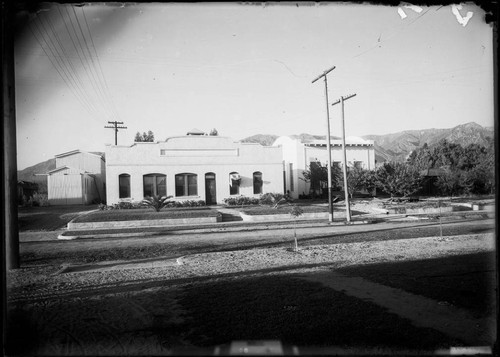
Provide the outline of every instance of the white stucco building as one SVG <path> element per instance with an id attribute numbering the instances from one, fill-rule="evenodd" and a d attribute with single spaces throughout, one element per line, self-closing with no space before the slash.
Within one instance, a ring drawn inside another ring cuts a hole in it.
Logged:
<path id="1" fill-rule="evenodd" d="M 286 136 L 281 136 L 275 140 L 273 146 L 281 147 L 283 154 L 283 160 L 284 192 L 289 191 L 292 198 L 297 198 L 302 194 L 309 194 L 310 184 L 303 180 L 303 172 L 308 168 L 311 163 L 319 163 L 323 166 L 327 166 L 328 158 L 327 144 L 325 140 L 315 140 L 308 142 L 301 142 L 300 139 Z M 375 169 L 375 158 L 374 145 L 373 141 L 364 140 L 358 137 L 346 137 L 346 155 L 348 167 L 359 167 L 370 170 Z M 342 141 L 331 139 L 331 155 L 333 163 L 342 166 Z"/>
<path id="2" fill-rule="evenodd" d="M 107 204 L 113 204 L 122 200 L 141 201 L 145 196 L 160 195 L 172 196 L 176 200 L 203 200 L 208 204 L 222 203 L 225 198 L 241 195 L 252 197 L 258 197 L 265 192 L 283 192 L 283 180 L 282 151 L 280 147 L 266 147 L 259 144 L 235 142 L 230 137 L 216 136 L 209 136 L 197 130 L 193 130 L 184 136 L 171 137 L 161 142 L 137 142 L 129 146 L 107 145 L 106 150 Z"/>

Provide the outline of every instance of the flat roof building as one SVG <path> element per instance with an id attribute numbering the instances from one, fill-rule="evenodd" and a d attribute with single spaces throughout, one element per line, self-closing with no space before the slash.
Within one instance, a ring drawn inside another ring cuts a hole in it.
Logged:
<path id="1" fill-rule="evenodd" d="M 168 138 L 164 141 L 152 142 L 138 142 L 128 146 L 107 145 L 106 150 L 106 181 L 107 203 L 114 204 L 122 200 L 139 201 L 145 197 L 154 195 L 173 196 L 173 200 L 204 200 L 208 205 L 222 203 L 225 198 L 241 195 L 252 197 L 258 197 L 265 192 L 283 192 L 282 151 L 280 147 L 267 147 L 260 144 L 237 142 L 228 137 L 207 135 L 198 130 L 191 130 L 187 135 Z"/>

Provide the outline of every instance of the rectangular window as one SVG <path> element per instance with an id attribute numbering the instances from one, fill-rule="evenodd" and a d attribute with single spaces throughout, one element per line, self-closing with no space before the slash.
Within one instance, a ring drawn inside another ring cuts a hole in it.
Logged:
<path id="1" fill-rule="evenodd" d="M 149 174 L 143 176 L 143 193 L 144 197 L 162 196 L 166 196 L 166 175 L 160 174 Z"/>
<path id="2" fill-rule="evenodd" d="M 230 186 L 229 191 L 230 191 L 230 195 L 239 195 L 240 191 L 239 189 L 240 187 L 241 178 L 239 174 L 236 172 L 231 172 L 229 176 L 229 182 Z"/>
<path id="3" fill-rule="evenodd" d="M 179 174 L 175 176 L 175 184 L 176 196 L 180 197 L 181 196 L 198 196 L 197 189 L 197 174 Z"/>
<path id="4" fill-rule="evenodd" d="M 256 194 L 262 194 L 262 185 L 263 187 L 262 173 L 258 172 L 255 172 L 253 175 L 253 193 Z"/>
<path id="5" fill-rule="evenodd" d="M 152 197 L 154 194 L 154 176 L 145 176 L 144 175 L 143 180 L 144 197 Z"/>
<path id="6" fill-rule="evenodd" d="M 188 194 L 190 196 L 196 196 L 197 194 L 197 175 L 189 175 L 187 176 Z"/>
<path id="7" fill-rule="evenodd" d="M 130 198 L 130 175 L 129 175 L 124 174 L 119 176 L 119 198 Z"/>
<path id="8" fill-rule="evenodd" d="M 162 197 L 165 196 L 166 196 L 166 176 L 156 176 L 156 182 L 157 194 Z"/>
<path id="9" fill-rule="evenodd" d="M 289 163 L 289 170 L 290 186 L 290 191 L 294 192 L 294 185 L 293 168 L 293 163 Z"/>

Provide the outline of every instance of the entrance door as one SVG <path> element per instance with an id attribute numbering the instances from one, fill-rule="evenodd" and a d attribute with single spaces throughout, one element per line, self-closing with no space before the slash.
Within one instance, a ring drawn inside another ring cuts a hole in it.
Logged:
<path id="1" fill-rule="evenodd" d="M 205 188 L 206 200 L 205 200 L 207 205 L 213 205 L 217 203 L 216 192 L 216 185 L 215 174 L 213 173 L 207 173 L 205 176 Z"/>

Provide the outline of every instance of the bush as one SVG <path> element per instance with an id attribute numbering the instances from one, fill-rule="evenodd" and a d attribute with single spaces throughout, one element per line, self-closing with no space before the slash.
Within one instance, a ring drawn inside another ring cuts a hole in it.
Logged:
<path id="1" fill-rule="evenodd" d="M 275 207 L 275 208 L 279 206 L 280 204 L 292 202 L 289 196 L 288 195 L 284 195 L 280 193 L 267 193 L 262 195 L 261 196 L 259 200 L 259 201 L 261 205 L 266 205 Z"/>
<path id="2" fill-rule="evenodd" d="M 42 206 L 49 206 L 48 197 L 46 194 L 35 193 L 30 199 L 31 205 L 35 207 Z"/>
<path id="3" fill-rule="evenodd" d="M 260 203 L 259 199 L 257 198 L 242 196 L 235 196 L 237 197 L 232 197 L 224 199 L 224 203 L 230 206 L 243 205 L 256 205 Z"/>
<path id="4" fill-rule="evenodd" d="M 167 206 L 170 201 L 167 200 L 173 196 L 165 196 L 161 197 L 157 195 L 153 195 L 155 196 L 143 198 L 145 199 L 140 203 L 144 206 L 145 206 L 153 208 L 156 212 L 160 212 L 162 208 Z"/>
<path id="5" fill-rule="evenodd" d="M 170 208 L 174 208 L 193 207 L 198 207 L 205 206 L 206 204 L 204 200 L 183 200 L 181 201 L 170 201 L 166 206 L 166 207 Z"/>

